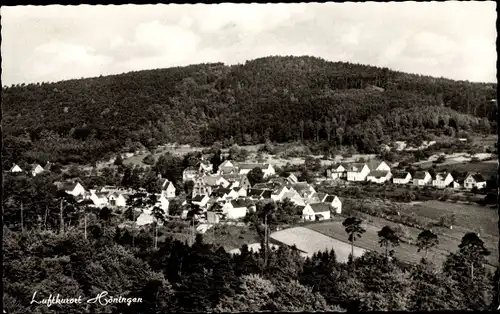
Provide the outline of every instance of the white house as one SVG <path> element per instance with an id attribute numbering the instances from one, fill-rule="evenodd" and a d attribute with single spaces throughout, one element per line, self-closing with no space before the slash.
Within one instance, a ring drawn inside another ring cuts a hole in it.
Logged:
<path id="1" fill-rule="evenodd" d="M 264 189 L 250 189 L 248 192 L 248 197 L 253 200 L 271 199 L 271 196 L 273 191 L 272 190 Z"/>
<path id="2" fill-rule="evenodd" d="M 390 172 L 391 170 L 390 166 L 384 161 L 380 161 L 382 162 L 376 162 L 373 164 L 377 165 L 375 169 L 375 170 L 380 171 L 386 171 Z"/>
<path id="3" fill-rule="evenodd" d="M 233 200 L 223 205 L 222 209 L 224 216 L 225 214 L 226 219 L 237 219 L 245 217 L 249 209 L 248 207 L 248 203 L 242 200 Z"/>
<path id="4" fill-rule="evenodd" d="M 59 190 L 61 190 L 67 193 L 68 194 L 75 196 L 84 196 L 86 192 L 85 188 L 78 182 L 58 182 L 56 183 L 55 183 Z"/>
<path id="5" fill-rule="evenodd" d="M 193 198 L 197 195 L 211 195 L 212 191 L 220 187 L 227 187 L 231 184 L 220 175 L 208 175 L 210 176 L 205 176 L 197 178 L 194 183 L 193 190 Z"/>
<path id="6" fill-rule="evenodd" d="M 32 176 L 36 176 L 37 174 L 41 173 L 45 170 L 41 165 L 37 164 L 35 165 L 34 165 L 31 171 Z"/>
<path id="7" fill-rule="evenodd" d="M 296 183 L 298 183 L 299 182 L 297 177 L 293 174 L 290 174 L 287 178 L 288 181 L 293 184 Z"/>
<path id="8" fill-rule="evenodd" d="M 327 170 L 327 177 L 334 180 L 344 178 L 348 177 L 347 176 L 347 169 L 344 165 L 340 164 L 332 168 Z"/>
<path id="9" fill-rule="evenodd" d="M 183 172 L 183 182 L 194 181 L 199 174 L 199 173 L 196 169 L 190 168 L 186 168 Z"/>
<path id="10" fill-rule="evenodd" d="M 9 172 L 14 173 L 18 173 L 22 172 L 22 169 L 16 164 L 14 164 L 10 170 L 9 171 Z"/>
<path id="11" fill-rule="evenodd" d="M 316 192 L 313 186 L 306 182 L 299 182 L 297 183 L 292 185 L 288 188 L 293 188 L 294 191 L 300 195 L 303 199 L 307 199 Z"/>
<path id="12" fill-rule="evenodd" d="M 170 198 L 174 198 L 176 189 L 172 182 L 171 182 L 167 179 L 166 178 L 162 186 L 162 195 L 164 195 L 167 199 Z"/>
<path id="13" fill-rule="evenodd" d="M 407 184 L 411 181 L 412 177 L 410 173 L 409 172 L 405 172 L 399 171 L 393 173 L 393 183 L 396 184 Z"/>
<path id="14" fill-rule="evenodd" d="M 413 184 L 417 186 L 425 186 L 431 183 L 432 181 L 432 177 L 429 172 L 425 171 L 419 171 L 415 173 L 413 177 Z"/>
<path id="15" fill-rule="evenodd" d="M 108 196 L 107 198 L 108 193 L 104 192 L 95 192 L 95 190 L 90 190 L 90 198 L 96 207 L 102 207 L 107 206 L 109 205 Z"/>
<path id="16" fill-rule="evenodd" d="M 271 195 L 271 199 L 272 199 L 277 202 L 282 200 L 282 199 L 287 192 L 289 192 L 288 188 L 286 186 L 282 186 L 277 189 L 274 190 Z"/>
<path id="17" fill-rule="evenodd" d="M 221 175 L 225 175 L 238 174 L 239 171 L 238 170 L 235 163 L 233 161 L 229 160 L 226 160 L 220 164 L 217 173 Z"/>
<path id="18" fill-rule="evenodd" d="M 200 208 L 204 208 L 208 202 L 210 198 L 206 195 L 198 195 L 192 198 L 192 203 L 196 205 L 200 206 Z"/>
<path id="19" fill-rule="evenodd" d="M 213 170 L 213 165 L 211 163 L 207 162 L 201 162 L 199 168 L 199 172 L 206 174 L 212 174 Z"/>
<path id="20" fill-rule="evenodd" d="M 271 164 L 250 164 L 243 163 L 236 165 L 239 170 L 239 174 L 248 174 L 249 172 L 255 168 L 259 168 L 261 169 L 263 173 L 263 177 L 266 178 L 270 176 L 275 175 L 275 170 L 272 166 Z"/>
<path id="21" fill-rule="evenodd" d="M 234 187 L 231 189 L 237 193 L 237 194 L 236 198 L 241 197 L 246 197 L 247 195 L 247 189 L 243 187 Z"/>
<path id="22" fill-rule="evenodd" d="M 472 189 L 475 187 L 478 189 L 482 189 L 486 187 L 486 180 L 481 174 L 477 173 L 469 173 L 464 181 L 464 188 L 468 189 Z"/>
<path id="23" fill-rule="evenodd" d="M 370 172 L 369 166 L 363 163 L 352 163 L 354 164 L 350 164 L 347 170 L 347 180 L 350 181 L 365 181 L 367 176 Z"/>
<path id="24" fill-rule="evenodd" d="M 165 215 L 169 215 L 169 200 L 165 197 L 162 195 L 160 195 L 159 202 L 160 208 L 164 211 Z"/>
<path id="25" fill-rule="evenodd" d="M 282 201 L 283 201 L 287 198 L 293 203 L 296 205 L 301 206 L 305 206 L 305 200 L 301 197 L 299 193 L 292 188 L 289 188 L 289 191 L 284 194 L 281 200 Z"/>
<path id="26" fill-rule="evenodd" d="M 341 214 L 342 210 L 342 203 L 338 197 L 334 195 L 327 195 L 323 198 L 322 202 L 327 204 L 334 208 L 336 213 L 339 214 Z"/>
<path id="27" fill-rule="evenodd" d="M 110 194 L 109 193 L 108 198 L 109 204 L 112 206 L 121 207 L 125 207 L 126 205 L 127 200 L 125 196 L 122 194 L 120 194 L 115 192 Z"/>
<path id="28" fill-rule="evenodd" d="M 302 209 L 302 218 L 307 221 L 330 219 L 330 207 L 328 204 L 324 203 L 316 203 L 314 204 L 308 204 L 304 206 L 300 206 L 297 208 Z"/>
<path id="29" fill-rule="evenodd" d="M 432 186 L 439 188 L 445 188 L 449 186 L 454 180 L 450 173 L 444 172 L 440 172 L 442 173 L 437 173 L 435 178 L 432 182 Z"/>
<path id="30" fill-rule="evenodd" d="M 392 176 L 391 172 L 390 171 L 380 170 L 376 170 L 370 172 L 367 177 L 367 181 L 375 183 L 384 183 L 388 181 L 389 181 Z"/>

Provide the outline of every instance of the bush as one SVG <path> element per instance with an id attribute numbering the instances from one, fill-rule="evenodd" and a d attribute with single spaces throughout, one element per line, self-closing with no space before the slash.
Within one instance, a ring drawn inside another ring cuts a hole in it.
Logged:
<path id="1" fill-rule="evenodd" d="M 152 154 L 151 154 L 147 155 L 147 156 L 142 159 L 144 160 L 142 160 L 144 164 L 149 165 L 154 165 L 155 163 L 155 159 Z"/>

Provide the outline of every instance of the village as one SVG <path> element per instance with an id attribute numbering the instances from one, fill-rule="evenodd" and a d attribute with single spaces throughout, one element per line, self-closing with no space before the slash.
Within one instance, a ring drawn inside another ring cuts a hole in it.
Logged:
<path id="1" fill-rule="evenodd" d="M 78 202 L 98 209 L 109 208 L 122 213 L 132 208 L 135 221 L 122 223 L 122 226 L 130 226 L 130 223 L 138 227 L 154 224 L 162 225 L 172 221 L 190 220 L 197 233 L 204 233 L 218 225 L 235 225 L 244 226 L 245 217 L 254 212 L 258 203 L 277 203 L 290 202 L 293 206 L 291 215 L 296 217 L 299 224 L 335 220 L 343 214 L 343 197 L 318 191 L 318 188 L 327 184 L 345 188 L 360 185 L 396 186 L 400 188 L 460 191 L 480 191 L 486 188 L 487 180 L 481 173 L 471 172 L 459 178 L 454 178 L 450 172 L 437 172 L 432 175 L 429 171 L 417 171 L 412 174 L 397 164 L 376 158 L 328 165 L 322 175 L 316 176 L 312 182 L 300 181 L 300 170 L 280 177 L 271 163 L 239 162 L 229 159 L 224 160 L 216 167 L 210 162 L 208 156 L 200 161 L 196 167 L 187 167 L 182 174 L 182 184 L 192 183 L 192 192 L 182 199 L 182 211 L 176 214 L 169 210 L 172 200 L 178 200 L 180 186 L 176 186 L 166 178 L 162 178 L 161 193 L 154 193 L 143 188 L 136 190 L 118 186 L 104 186 L 88 190 L 82 181 L 77 179 L 54 183 L 60 191 L 64 192 Z M 51 162 L 44 167 L 36 163 L 26 173 L 30 176 L 35 176 L 45 171 L 50 171 Z M 261 178 L 258 183 L 251 184 L 248 176 L 250 172 L 257 173 Z M 20 166 L 14 164 L 9 172 L 17 174 L 24 173 Z M 285 224 L 277 229 L 293 227 Z M 227 153 L 220 158 L 228 157 Z M 138 202 L 138 197 L 143 200 Z M 290 245 L 298 243 L 286 243 Z"/>

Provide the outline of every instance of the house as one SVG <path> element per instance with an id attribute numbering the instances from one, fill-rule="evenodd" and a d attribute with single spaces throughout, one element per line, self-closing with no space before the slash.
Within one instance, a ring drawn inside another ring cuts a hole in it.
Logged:
<path id="1" fill-rule="evenodd" d="M 125 207 L 127 202 L 127 196 L 115 192 L 108 195 L 108 199 L 110 206 L 123 207 Z"/>
<path id="2" fill-rule="evenodd" d="M 308 183 L 306 182 L 299 182 L 290 186 L 304 199 L 308 199 L 312 194 L 316 193 L 315 189 Z"/>
<path id="3" fill-rule="evenodd" d="M 233 161 L 229 160 L 225 160 L 224 162 L 220 164 L 218 170 L 218 174 L 223 175 L 239 174 L 238 173 L 238 169 Z"/>
<path id="4" fill-rule="evenodd" d="M 222 209 L 224 216 L 225 214 L 226 219 L 237 219 L 245 217 L 248 211 L 251 204 L 248 202 L 240 199 L 238 200 L 233 200 L 223 205 Z"/>
<path id="5" fill-rule="evenodd" d="M 288 181 L 293 184 L 296 183 L 298 183 L 299 182 L 297 177 L 292 173 L 293 174 L 290 174 L 287 178 Z"/>
<path id="6" fill-rule="evenodd" d="M 273 191 L 272 190 L 262 189 L 250 189 L 248 193 L 248 197 L 253 200 L 259 200 L 266 199 L 270 199 Z"/>
<path id="7" fill-rule="evenodd" d="M 233 187 L 232 190 L 236 192 L 238 196 L 235 198 L 242 197 L 246 197 L 247 195 L 247 189 L 243 187 Z"/>
<path id="8" fill-rule="evenodd" d="M 32 176 L 36 176 L 37 174 L 41 173 L 46 170 L 41 166 L 42 165 L 37 164 L 33 166 L 31 172 Z"/>
<path id="9" fill-rule="evenodd" d="M 328 169 L 327 172 L 327 178 L 335 180 L 337 179 L 346 178 L 347 176 L 347 166 L 345 166 L 341 164 L 335 166 L 331 169 Z"/>
<path id="10" fill-rule="evenodd" d="M 242 163 L 237 165 L 237 167 L 239 170 L 239 174 L 247 174 L 252 170 L 256 168 L 260 168 L 261 169 L 263 173 L 263 177 L 266 178 L 270 176 L 275 175 L 275 170 L 272 166 L 271 164 L 257 164 L 259 163 L 253 164 Z"/>
<path id="11" fill-rule="evenodd" d="M 464 181 L 464 188 L 469 189 L 473 189 L 474 187 L 478 189 L 482 189 L 486 187 L 486 180 L 481 174 L 477 173 L 468 173 Z"/>
<path id="12" fill-rule="evenodd" d="M 198 195 L 192 198 L 192 203 L 199 206 L 200 208 L 204 208 L 207 204 L 210 198 L 206 195 Z"/>
<path id="13" fill-rule="evenodd" d="M 283 201 L 287 198 L 293 203 L 296 205 L 301 206 L 305 206 L 305 202 L 303 198 L 292 188 L 290 188 L 289 187 L 288 192 L 284 193 L 283 197 L 282 197 L 281 201 Z"/>
<path id="14" fill-rule="evenodd" d="M 14 164 L 9 171 L 9 172 L 14 173 L 18 173 L 22 172 L 22 169 L 16 164 Z"/>
<path id="15" fill-rule="evenodd" d="M 439 172 L 441 173 L 437 173 L 435 178 L 436 179 L 432 180 L 432 186 L 439 188 L 445 188 L 449 186 L 454 180 L 450 173 L 444 172 Z"/>
<path id="16" fill-rule="evenodd" d="M 183 172 L 183 182 L 194 181 L 197 176 L 198 176 L 199 172 L 195 169 L 191 167 L 187 167 Z"/>
<path id="17" fill-rule="evenodd" d="M 321 220 L 330 219 L 330 205 L 325 203 L 316 203 L 312 204 L 308 204 L 303 207 L 302 212 L 302 218 L 307 221 Z"/>
<path id="18" fill-rule="evenodd" d="M 393 173 L 393 183 L 396 184 L 407 184 L 411 181 L 412 177 L 410 173 L 409 172 L 399 171 L 398 171 Z"/>
<path id="19" fill-rule="evenodd" d="M 208 176 L 198 177 L 195 181 L 193 188 L 193 198 L 197 195 L 211 195 L 212 191 L 220 187 L 227 187 L 231 184 L 220 175 L 210 175 Z"/>
<path id="20" fill-rule="evenodd" d="M 245 189 L 246 191 L 251 188 L 251 185 L 246 175 L 233 174 L 231 175 L 224 175 L 222 176 L 226 181 L 230 183 L 230 188 L 237 187 L 241 187 Z"/>
<path id="21" fill-rule="evenodd" d="M 85 195 L 86 190 L 85 189 L 80 182 L 68 181 L 66 182 L 56 182 L 54 183 L 60 191 L 64 191 L 68 194 L 75 196 L 81 196 Z"/>
<path id="22" fill-rule="evenodd" d="M 338 197 L 334 195 L 327 195 L 323 198 L 322 203 L 325 203 L 334 208 L 334 209 L 337 214 L 341 214 L 342 210 L 342 203 Z"/>
<path id="23" fill-rule="evenodd" d="M 176 189 L 172 182 L 167 179 L 166 178 L 162 186 L 162 193 L 167 199 L 170 198 L 174 198 Z"/>
<path id="24" fill-rule="evenodd" d="M 283 186 L 276 189 L 274 189 L 271 195 L 271 199 L 272 199 L 277 202 L 282 200 L 282 199 L 287 192 L 289 192 L 288 188 L 285 186 Z"/>
<path id="25" fill-rule="evenodd" d="M 158 201 L 159 201 L 159 207 L 164 211 L 165 215 L 169 215 L 169 201 L 165 196 L 161 194 Z"/>
<path id="26" fill-rule="evenodd" d="M 367 176 L 370 172 L 370 168 L 366 164 L 362 163 L 352 163 L 354 164 L 350 164 L 347 170 L 347 180 L 350 181 L 365 181 Z"/>
<path id="27" fill-rule="evenodd" d="M 107 206 L 109 205 L 108 194 L 109 193 L 103 192 L 96 192 L 95 190 L 91 190 L 90 193 L 90 199 L 96 207 L 102 207 Z"/>
<path id="28" fill-rule="evenodd" d="M 217 212 L 213 211 L 207 211 L 206 215 L 207 217 L 207 222 L 210 224 L 215 224 L 219 223 L 220 219 L 219 214 Z"/>
<path id="29" fill-rule="evenodd" d="M 376 170 L 370 172 L 367 177 L 367 181 L 377 183 L 384 183 L 387 181 L 389 181 L 392 176 L 391 172 L 390 171 L 380 170 Z"/>
<path id="30" fill-rule="evenodd" d="M 317 203 L 323 202 L 322 201 L 327 194 L 325 193 L 320 192 L 316 192 L 312 194 L 311 194 L 307 200 L 306 200 L 308 204 Z"/>
<path id="31" fill-rule="evenodd" d="M 417 186 L 425 186 L 432 182 L 432 177 L 429 172 L 425 171 L 418 171 L 414 174 L 413 179 L 413 184 Z"/>
<path id="32" fill-rule="evenodd" d="M 210 196 L 211 197 L 216 198 L 217 201 L 225 201 L 233 199 L 237 199 L 240 195 L 239 196 L 238 190 L 230 189 L 232 188 L 226 188 L 220 187 L 216 189 L 215 189 Z"/>
<path id="33" fill-rule="evenodd" d="M 390 166 L 384 161 L 380 161 L 373 159 L 371 159 L 366 163 L 370 170 L 371 171 L 386 171 L 390 172 L 391 170 Z"/>
<path id="34" fill-rule="evenodd" d="M 295 208 L 296 211 L 302 213 L 302 219 L 306 221 L 313 221 L 317 218 L 315 218 L 315 214 L 310 205 L 308 204 L 304 205 L 297 205 Z"/>
<path id="35" fill-rule="evenodd" d="M 199 172 L 205 174 L 212 174 L 213 172 L 213 165 L 211 163 L 207 162 L 201 162 L 199 166 Z"/>

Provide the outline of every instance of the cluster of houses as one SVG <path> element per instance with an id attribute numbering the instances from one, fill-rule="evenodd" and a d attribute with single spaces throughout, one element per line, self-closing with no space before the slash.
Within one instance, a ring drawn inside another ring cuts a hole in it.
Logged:
<path id="1" fill-rule="evenodd" d="M 199 169 L 186 169 L 183 174 L 184 182 L 193 181 L 192 203 L 197 205 L 205 212 L 209 223 L 217 223 L 221 218 L 230 219 L 238 219 L 243 217 L 250 211 L 254 211 L 257 201 L 269 201 L 282 202 L 286 199 L 290 200 L 294 207 L 294 211 L 301 214 L 304 220 L 317 220 L 330 219 L 332 213 L 341 213 L 342 207 L 340 199 L 336 196 L 316 192 L 313 186 L 306 182 L 301 182 L 292 174 L 286 178 L 275 176 L 275 169 L 269 164 L 254 164 L 242 163 L 226 160 L 219 167 L 217 173 L 211 173 L 206 169 L 214 169 L 208 165 L 201 163 Z M 251 187 L 247 175 L 251 170 L 256 168 L 262 169 L 263 177 L 269 180 L 265 183 L 258 183 Z M 187 214 L 186 210 L 183 215 Z"/>
<path id="2" fill-rule="evenodd" d="M 474 188 L 481 189 L 486 187 L 486 180 L 480 173 L 469 173 L 463 178 L 454 178 L 449 172 L 437 172 L 433 178 L 428 171 L 417 171 L 413 176 L 407 171 L 397 171 L 392 172 L 390 167 L 386 162 L 382 161 L 370 160 L 369 162 L 363 163 L 339 164 L 327 170 L 327 177 L 334 180 L 340 179 L 344 179 L 351 182 L 361 182 L 365 181 L 382 184 L 391 181 L 395 184 L 412 184 L 418 186 L 432 186 L 438 188 L 459 188 L 472 189 Z"/>

